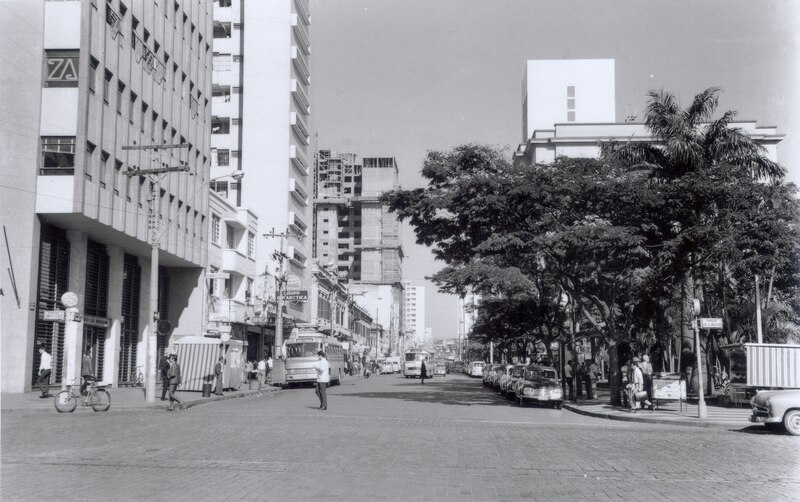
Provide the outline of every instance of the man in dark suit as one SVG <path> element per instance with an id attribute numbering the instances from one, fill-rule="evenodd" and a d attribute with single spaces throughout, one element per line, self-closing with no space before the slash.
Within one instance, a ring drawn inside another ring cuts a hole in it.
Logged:
<path id="1" fill-rule="evenodd" d="M 215 395 L 223 395 L 223 375 L 224 357 L 220 356 L 215 366 L 214 371 L 216 382 L 215 391 Z"/>
<path id="2" fill-rule="evenodd" d="M 169 378 L 168 374 L 170 366 L 168 355 L 164 354 L 161 358 L 159 362 L 159 368 L 162 384 L 162 393 L 161 400 L 164 401 L 167 399 L 167 393 L 169 389 Z"/>
<path id="3" fill-rule="evenodd" d="M 168 371 L 169 387 L 169 398 L 170 402 L 169 411 L 173 411 L 173 403 L 177 402 L 181 410 L 185 407 L 182 402 L 176 395 L 177 388 L 181 383 L 181 370 L 177 358 L 177 354 L 172 354 L 170 357 L 170 367 Z"/>
<path id="4" fill-rule="evenodd" d="M 427 367 L 426 362 L 424 357 L 421 361 L 420 368 L 420 372 L 421 384 L 424 384 L 424 381 L 427 376 Z"/>

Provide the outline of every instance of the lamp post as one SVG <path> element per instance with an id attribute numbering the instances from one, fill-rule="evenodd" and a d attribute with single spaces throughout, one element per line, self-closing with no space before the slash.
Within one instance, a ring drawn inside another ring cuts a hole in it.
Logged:
<path id="1" fill-rule="evenodd" d="M 174 167 L 165 167 L 143 170 L 127 170 L 124 174 L 130 177 L 135 176 L 144 177 L 150 181 L 150 197 L 148 201 L 148 213 L 151 235 L 150 239 L 151 253 L 150 287 L 149 310 L 152 316 L 149 320 L 148 335 L 144 338 L 146 358 L 145 395 L 147 403 L 154 403 L 156 391 L 157 341 L 157 324 L 159 320 L 158 301 L 159 290 L 158 283 L 159 253 L 160 238 L 163 232 L 169 228 L 169 223 L 161 230 L 155 205 L 160 188 L 160 182 L 167 173 L 189 171 L 188 164 Z M 212 178 L 205 182 L 189 201 L 193 199 L 209 182 L 230 176 L 235 180 L 240 180 L 244 174 L 241 170 L 234 173 Z M 123 147 L 123 149 L 158 149 L 158 145 L 151 147 Z M 165 145 L 162 147 L 185 147 L 181 145 Z"/>

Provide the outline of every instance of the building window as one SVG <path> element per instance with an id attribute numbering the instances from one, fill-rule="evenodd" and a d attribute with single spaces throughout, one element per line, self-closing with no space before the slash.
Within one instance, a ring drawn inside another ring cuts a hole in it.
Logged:
<path id="1" fill-rule="evenodd" d="M 44 136 L 41 139 L 41 144 L 42 158 L 40 168 L 40 174 L 45 175 L 69 175 L 74 174 L 75 160 L 75 137 L 66 137 Z"/>
<path id="2" fill-rule="evenodd" d="M 228 198 L 228 182 L 224 181 L 217 182 L 210 182 L 210 189 L 224 198 Z"/>
<path id="3" fill-rule="evenodd" d="M 224 117 L 212 117 L 212 121 L 211 125 L 212 129 L 212 134 L 229 134 L 230 130 L 230 118 Z"/>
<path id="4" fill-rule="evenodd" d="M 575 100 L 574 98 L 570 98 L 568 99 L 567 100 L 567 109 L 570 110 L 575 110 Z"/>
<path id="5" fill-rule="evenodd" d="M 78 87 L 78 78 L 79 52 L 75 50 L 55 50 L 49 49 L 45 51 L 46 73 L 44 87 Z M 91 81 L 92 72 L 90 69 L 90 90 L 93 90 L 94 85 Z"/>
<path id="6" fill-rule="evenodd" d="M 212 243 L 220 244 L 220 223 L 221 221 L 219 216 L 215 214 L 212 214 L 211 237 Z"/>
<path id="7" fill-rule="evenodd" d="M 135 108 L 135 104 L 137 97 L 137 96 L 132 90 L 130 93 L 130 98 L 128 110 L 128 117 L 131 123 L 133 123 L 134 112 Z"/>
<path id="8" fill-rule="evenodd" d="M 570 98 L 574 98 L 575 96 L 575 86 L 567 86 L 567 97 Z"/>
<path id="9" fill-rule="evenodd" d="M 567 122 L 575 122 L 575 111 L 568 111 L 567 114 Z"/>
<path id="10" fill-rule="evenodd" d="M 247 244 L 248 246 L 247 255 L 250 259 L 255 257 L 255 234 L 252 232 L 248 232 L 248 238 Z"/>
<path id="11" fill-rule="evenodd" d="M 231 225 L 226 225 L 226 233 L 227 249 L 237 249 L 236 240 L 236 235 L 235 230 Z"/>
<path id="12" fill-rule="evenodd" d="M 90 58 L 88 86 L 90 93 L 95 93 L 97 73 L 98 62 L 95 58 L 91 57 Z"/>
<path id="13" fill-rule="evenodd" d="M 148 108 L 148 106 L 146 103 L 142 102 L 141 107 L 141 114 L 140 121 L 141 133 L 144 134 L 145 132 L 145 126 L 146 116 Z"/>
<path id="14" fill-rule="evenodd" d="M 209 283 L 208 285 L 209 289 L 209 295 L 213 296 L 216 292 L 216 279 L 208 279 Z M 211 274 L 215 274 L 220 270 L 216 267 L 212 266 L 210 268 L 210 272 Z"/>
<path id="15" fill-rule="evenodd" d="M 125 88 L 125 84 L 121 82 L 118 82 L 118 90 L 117 94 L 116 105 L 117 113 L 120 114 L 123 106 L 123 97 Z"/>
<path id="16" fill-rule="evenodd" d="M 112 182 L 113 193 L 117 196 L 119 196 L 119 177 L 121 173 L 121 163 L 116 163 L 112 175 L 113 175 Z"/>
<path id="17" fill-rule="evenodd" d="M 231 38 L 231 22 L 225 22 L 215 21 L 213 27 L 213 39 L 222 39 Z"/>
<path id="18" fill-rule="evenodd" d="M 98 181 L 101 187 L 104 188 L 106 187 L 107 170 L 107 164 L 110 157 L 110 154 L 104 151 L 101 151 L 101 159 L 99 176 L 98 177 Z"/>
<path id="19" fill-rule="evenodd" d="M 230 150 L 225 149 L 223 150 L 217 150 L 217 162 L 218 166 L 229 166 Z"/>
<path id="20" fill-rule="evenodd" d="M 105 70 L 104 76 L 103 91 L 103 99 L 106 104 L 109 104 L 110 86 L 113 75 L 109 70 Z"/>

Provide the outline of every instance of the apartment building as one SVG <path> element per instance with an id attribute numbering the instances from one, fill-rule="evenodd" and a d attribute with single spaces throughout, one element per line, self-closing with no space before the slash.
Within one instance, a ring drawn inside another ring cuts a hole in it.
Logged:
<path id="1" fill-rule="evenodd" d="M 355 299 L 370 313 L 375 312 L 374 321 L 386 330 L 385 343 L 378 349 L 382 352 L 397 352 L 401 344 L 400 338 L 405 335 L 405 309 L 402 280 L 402 266 L 401 225 L 380 200 L 381 193 L 398 187 L 398 167 L 394 157 L 359 157 L 352 153 L 339 153 L 326 149 L 319 151 L 315 160 L 313 233 L 314 237 L 314 257 L 319 263 L 334 266 L 340 278 L 347 282 L 352 292 L 361 295 Z"/>
<path id="2" fill-rule="evenodd" d="M 311 186 L 309 156 L 310 134 L 308 128 L 310 109 L 309 93 L 310 15 L 308 0 L 277 0 L 246 2 L 246 24 L 243 0 L 214 0 L 211 141 L 211 176 L 241 170 L 245 176 L 241 181 L 223 180 L 212 184 L 212 188 L 235 206 L 246 206 L 258 215 L 256 269 L 259 279 L 255 282 L 254 301 L 273 309 L 271 318 L 263 311 L 259 321 L 267 336 L 274 337 L 275 288 L 267 277 L 274 278 L 279 272 L 275 252 L 285 254 L 284 270 L 295 288 L 309 291 L 311 279 Z M 312 317 L 308 301 L 287 301 L 285 317 L 307 323 Z"/>
<path id="3" fill-rule="evenodd" d="M 426 298 L 424 286 L 415 286 L 409 281 L 404 281 L 405 323 L 405 330 L 407 337 L 411 338 L 412 343 L 421 343 L 425 336 L 426 323 L 425 319 L 426 313 Z"/>
<path id="4" fill-rule="evenodd" d="M 211 110 L 211 0 L 156 1 L 94 0 L 43 1 L 43 8 L 22 13 L 30 20 L 14 29 L 19 46 L 34 49 L 31 75 L 40 74 L 38 93 L 22 92 L 31 105 L 22 115 L 29 130 L 38 129 L 35 152 L 21 150 L 19 164 L 10 167 L 24 175 L 10 181 L 35 194 L 17 206 L 3 205 L 4 225 L 12 254 L 9 258 L 22 273 L 16 312 L 6 317 L 7 301 L 3 296 L 3 391 L 20 392 L 29 389 L 36 376 L 40 357 L 34 347 L 41 345 L 54 357 L 51 383 L 67 383 L 66 368 L 75 366 L 84 350 L 90 350 L 98 377 L 111 384 L 127 383 L 144 365 L 150 321 L 158 314 L 165 332 L 156 336 L 160 350 L 177 334 L 197 334 L 201 329 L 201 273 L 207 259 L 206 230 L 207 225 Z M 155 235 L 160 246 L 158 312 L 149 312 L 150 242 Z M 64 309 L 60 299 L 66 291 L 77 294 L 78 334 L 72 341 L 65 338 L 65 324 L 56 311 Z M 154 188 L 146 177 L 125 175 L 130 170 L 179 167 L 186 171 L 162 174 Z M 3 95 L 17 95 L 17 89 L 3 89 Z M 14 150 L 26 148 L 25 141 Z"/>

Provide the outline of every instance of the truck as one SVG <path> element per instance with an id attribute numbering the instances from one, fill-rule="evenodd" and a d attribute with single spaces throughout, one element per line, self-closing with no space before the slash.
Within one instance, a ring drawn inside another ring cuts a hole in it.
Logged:
<path id="1" fill-rule="evenodd" d="M 730 382 L 727 398 L 731 404 L 749 404 L 750 398 L 761 390 L 800 389 L 800 345 L 792 344 L 773 344 L 746 343 L 724 345 L 719 348 L 728 356 L 730 364 Z"/>

